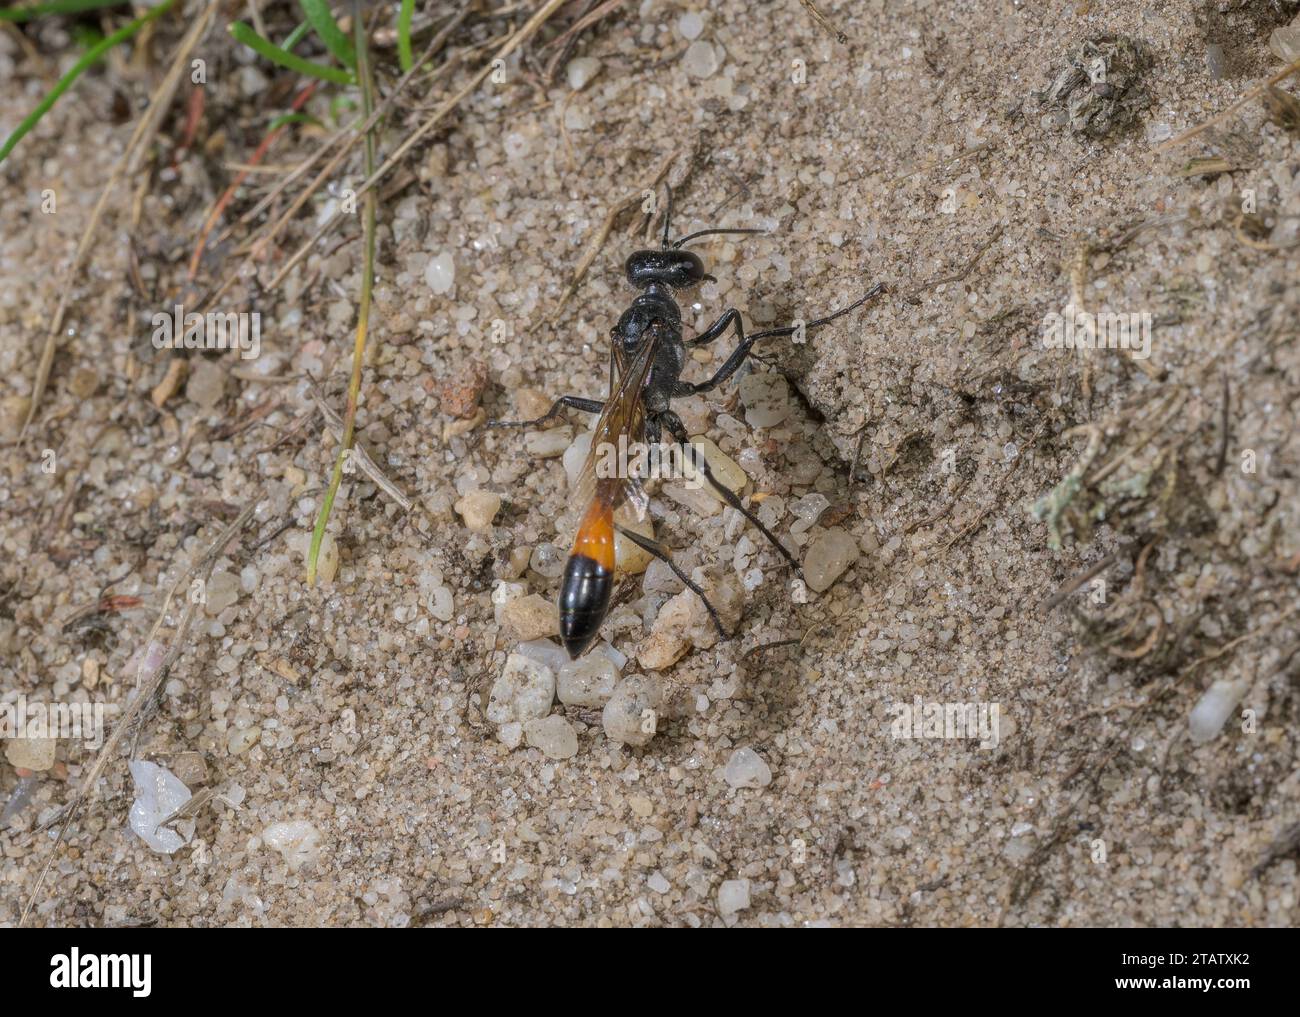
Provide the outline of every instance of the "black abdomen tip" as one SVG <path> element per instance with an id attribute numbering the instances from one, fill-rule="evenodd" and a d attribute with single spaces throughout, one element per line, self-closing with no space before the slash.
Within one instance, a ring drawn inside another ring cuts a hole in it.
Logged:
<path id="1" fill-rule="evenodd" d="M 595 640 L 608 609 L 612 588 L 612 573 L 587 555 L 573 555 L 567 560 L 559 597 L 559 617 L 561 641 L 571 659 L 577 659 Z"/>

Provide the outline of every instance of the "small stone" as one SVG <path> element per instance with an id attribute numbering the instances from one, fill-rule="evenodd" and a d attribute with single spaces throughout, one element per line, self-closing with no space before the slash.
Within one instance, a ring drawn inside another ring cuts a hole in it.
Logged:
<path id="1" fill-rule="evenodd" d="M 703 31 L 704 25 L 702 17 L 697 12 L 686 12 L 679 17 L 677 24 L 677 31 L 685 40 L 692 41 L 697 39 Z"/>
<path id="2" fill-rule="evenodd" d="M 234 574 L 224 571 L 218 571 L 213 573 L 206 586 L 204 609 L 208 615 L 214 617 L 238 601 L 240 593 L 238 578 Z"/>
<path id="3" fill-rule="evenodd" d="M 1234 711 L 1248 690 L 1250 684 L 1246 681 L 1216 680 L 1203 694 L 1193 708 L 1189 716 L 1189 730 L 1192 741 L 1203 745 L 1219 736 L 1228 718 Z"/>
<path id="4" fill-rule="evenodd" d="M 808 588 L 819 593 L 829 588 L 860 555 L 858 544 L 851 535 L 838 527 L 825 531 L 813 540 L 805 555 L 803 569 Z"/>
<path id="5" fill-rule="evenodd" d="M 615 565 L 616 571 L 625 575 L 635 575 L 644 572 L 655 557 L 632 540 L 615 531 Z M 615 513 L 616 524 L 651 540 L 655 538 L 653 523 L 648 514 L 639 520 L 629 506 L 621 506 Z"/>
<path id="6" fill-rule="evenodd" d="M 560 667 L 557 677 L 557 695 L 560 702 L 566 705 L 593 707 L 603 707 L 611 697 L 618 682 L 619 670 L 611 659 L 597 649 L 574 661 L 569 661 Z"/>
<path id="7" fill-rule="evenodd" d="M 1290 25 L 1278 28 L 1273 30 L 1269 39 L 1269 46 L 1273 53 L 1284 63 L 1288 64 L 1300 59 L 1300 17 Z"/>
<path id="8" fill-rule="evenodd" d="M 455 279 L 455 264 L 452 252 L 444 251 L 430 259 L 425 271 L 425 281 L 435 295 L 444 295 L 452 291 Z"/>
<path id="9" fill-rule="evenodd" d="M 524 736 L 524 725 L 519 722 L 509 722 L 499 726 L 497 733 L 498 739 L 508 750 L 514 750 L 521 744 Z"/>
<path id="10" fill-rule="evenodd" d="M 660 871 L 655 871 L 647 880 L 647 887 L 657 894 L 667 894 L 672 887 Z"/>
<path id="11" fill-rule="evenodd" d="M 595 76 L 601 68 L 601 62 L 597 59 L 590 57 L 580 57 L 570 61 L 566 66 L 566 78 L 570 88 L 576 91 L 582 90 Z"/>
<path id="12" fill-rule="evenodd" d="M 643 746 L 653 738 L 658 726 L 658 713 L 663 697 L 662 683 L 654 675 L 630 675 L 618 684 L 602 713 L 602 725 L 609 740 L 633 746 Z"/>
<path id="13" fill-rule="evenodd" d="M 741 381 L 738 387 L 740 397 L 745 406 L 745 420 L 752 427 L 772 428 L 787 419 L 791 411 L 788 384 L 782 376 L 765 372 L 748 374 Z"/>
<path id="14" fill-rule="evenodd" d="M 571 447 L 572 439 L 571 429 L 567 427 L 559 427 L 548 430 L 526 433 L 524 437 L 524 449 L 531 458 L 544 459 L 561 456 Z"/>
<path id="15" fill-rule="evenodd" d="M 191 792 L 174 774 L 158 764 L 142 760 L 131 760 L 128 765 L 136 790 L 136 797 L 132 804 L 128 819 L 129 827 L 156 852 L 171 854 L 183 846 L 189 839 L 172 827 L 159 825 L 192 798 Z"/>
<path id="16" fill-rule="evenodd" d="M 87 399 L 94 395 L 98 388 L 100 379 L 97 373 L 84 367 L 76 367 L 71 372 L 69 378 L 69 390 L 79 400 Z"/>
<path id="17" fill-rule="evenodd" d="M 748 747 L 741 747 L 733 752 L 724 770 L 724 778 L 727 784 L 733 788 L 762 788 L 771 783 L 772 775 L 769 766 L 758 754 Z"/>
<path id="18" fill-rule="evenodd" d="M 25 396 L 7 396 L 0 399 L 0 434 L 16 437 L 22 428 L 31 404 L 30 398 Z"/>
<path id="19" fill-rule="evenodd" d="M 202 411 L 209 412 L 219 403 L 223 396 L 227 377 L 226 370 L 221 362 L 197 358 L 193 364 L 186 388 L 186 398 L 199 406 Z"/>
<path id="20" fill-rule="evenodd" d="M 743 490 L 750 478 L 739 465 L 722 451 L 711 439 L 701 436 L 692 439 L 691 443 L 701 454 L 712 476 L 722 485 L 737 495 Z M 698 474 L 692 462 L 687 468 L 688 479 L 697 484 L 719 502 L 724 502 L 722 496 L 702 473 Z"/>
<path id="21" fill-rule="evenodd" d="M 525 737 L 529 746 L 539 749 L 550 759 L 567 759 L 576 755 L 578 749 L 577 734 L 568 720 L 556 713 L 544 718 L 530 721 L 524 725 Z"/>
<path id="22" fill-rule="evenodd" d="M 491 528 L 492 522 L 500 508 L 502 500 L 499 494 L 479 489 L 469 492 L 456 502 L 454 506 L 455 510 L 462 518 L 468 528 L 476 532 L 486 532 Z"/>
<path id="23" fill-rule="evenodd" d="M 570 489 L 576 488 L 579 482 L 583 468 L 589 455 L 592 439 L 592 432 L 583 432 L 576 437 L 563 455 L 562 461 Z"/>
<path id="24" fill-rule="evenodd" d="M 480 400 L 489 376 L 487 368 L 483 363 L 471 359 L 455 374 L 443 380 L 438 387 L 440 412 L 459 420 L 467 420 L 474 417 L 478 409 Z"/>
<path id="25" fill-rule="evenodd" d="M 556 643 L 549 639 L 539 639 L 533 641 L 522 643 L 516 648 L 516 652 L 537 662 L 551 669 L 553 673 L 558 673 L 561 667 L 570 662 L 567 652 Z"/>
<path id="26" fill-rule="evenodd" d="M 230 728 L 227 737 L 227 749 L 230 755 L 239 755 L 248 750 L 261 739 L 261 729 L 255 725 L 245 728 Z"/>
<path id="27" fill-rule="evenodd" d="M 13 766 L 39 772 L 51 769 L 55 763 L 57 740 L 50 738 L 8 737 L 5 741 L 5 756 Z"/>
<path id="28" fill-rule="evenodd" d="M 718 70 L 719 64 L 718 56 L 714 48 L 707 42 L 698 40 L 691 43 L 684 56 L 682 62 L 687 74 L 693 77 L 704 79 L 711 77 Z"/>
<path id="29" fill-rule="evenodd" d="M 564 569 L 566 554 L 554 544 L 545 541 L 532 550 L 528 558 L 528 567 L 541 576 L 550 580 L 559 579 Z"/>
<path id="30" fill-rule="evenodd" d="M 501 621 L 513 634 L 518 641 L 523 642 L 544 638 L 557 632 L 559 623 L 557 605 L 535 593 L 527 596 L 508 601 L 501 609 Z"/>
<path id="31" fill-rule="evenodd" d="M 725 919 L 733 916 L 740 911 L 748 909 L 751 903 L 750 892 L 750 881 L 745 879 L 723 881 L 719 889 L 717 897 L 719 913 Z"/>
<path id="32" fill-rule="evenodd" d="M 637 656 L 641 666 L 649 670 L 662 670 L 670 666 L 682 657 L 691 646 L 690 631 L 699 624 L 701 614 L 707 622 L 707 613 L 700 598 L 690 590 L 684 590 L 664 603 L 656 617 L 650 633 L 638 648 Z"/>
<path id="33" fill-rule="evenodd" d="M 172 771 L 178 779 L 188 786 L 203 784 L 207 779 L 207 768 L 203 753 L 192 751 L 178 753 L 172 761 Z"/>
<path id="34" fill-rule="evenodd" d="M 283 857 L 290 871 L 295 872 L 305 865 L 315 862 L 319 856 L 322 836 L 318 828 L 306 819 L 273 824 L 265 828 L 262 833 L 262 840 L 265 845 L 279 852 Z"/>
<path id="35" fill-rule="evenodd" d="M 518 652 L 509 654 L 504 671 L 493 684 L 485 713 L 489 722 L 500 725 L 514 721 L 522 722 L 546 716 L 550 711 L 555 692 L 554 672 L 548 666 Z"/>

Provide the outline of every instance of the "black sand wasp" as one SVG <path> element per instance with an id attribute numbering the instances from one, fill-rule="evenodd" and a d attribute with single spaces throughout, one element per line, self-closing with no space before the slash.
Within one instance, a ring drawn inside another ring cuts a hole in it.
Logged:
<path id="1" fill-rule="evenodd" d="M 742 366 L 757 340 L 796 334 L 798 325 L 769 329 L 745 336 L 740 313 L 730 308 L 694 339 L 684 340 L 676 292 L 712 279 L 698 256 L 681 248 L 706 235 L 763 233 L 758 229 L 710 228 L 668 242 L 673 198 L 669 190 L 661 248 L 636 251 L 624 263 L 629 283 L 641 291 L 611 330 L 612 339 L 609 396 L 604 401 L 569 395 L 559 397 L 544 416 L 529 421 L 494 422 L 493 426 L 535 426 L 555 418 L 565 407 L 599 415 L 574 503 L 585 506 L 564 571 L 559 596 L 560 639 L 571 658 L 577 659 L 594 641 L 609 608 L 615 568 L 615 532 L 667 563 L 679 580 L 700 597 L 723 639 L 730 638 L 703 591 L 675 565 L 666 546 L 614 522 L 615 509 L 627 501 L 643 515 L 648 499 L 637 476 L 599 476 L 595 466 L 600 448 L 630 443 L 659 447 L 665 430 L 688 461 L 728 505 L 736 509 L 763 534 L 799 574 L 799 563 L 732 490 L 717 480 L 698 448 L 692 445 L 681 418 L 671 408 L 671 400 L 711 391 L 726 382 Z M 708 382 L 692 383 L 681 380 L 688 351 L 715 341 L 731 327 L 740 343 Z M 822 326 L 860 307 L 883 291 L 880 283 L 853 304 L 804 325 L 805 330 Z"/>

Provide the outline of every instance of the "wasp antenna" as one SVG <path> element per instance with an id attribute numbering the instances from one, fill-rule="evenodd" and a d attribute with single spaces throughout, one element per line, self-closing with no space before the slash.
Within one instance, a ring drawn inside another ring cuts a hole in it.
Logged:
<path id="1" fill-rule="evenodd" d="M 756 228 L 710 228 L 693 233 L 681 238 L 672 244 L 673 249 L 680 248 L 691 241 L 704 236 L 717 235 L 760 234 L 767 233 L 767 230 Z"/>

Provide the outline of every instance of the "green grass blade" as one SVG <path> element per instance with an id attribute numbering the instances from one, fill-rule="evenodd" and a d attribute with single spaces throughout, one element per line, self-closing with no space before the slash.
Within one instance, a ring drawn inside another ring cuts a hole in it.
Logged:
<path id="1" fill-rule="evenodd" d="M 270 42 L 260 35 L 249 25 L 236 21 L 228 25 L 228 30 L 235 40 L 248 47 L 272 62 L 294 72 L 338 84 L 346 85 L 353 82 L 353 76 L 347 71 L 319 64 L 292 54 Z"/>
<path id="2" fill-rule="evenodd" d="M 411 40 L 411 27 L 414 10 L 414 0 L 402 0 L 397 26 L 399 63 L 401 70 L 404 74 L 409 72 L 413 64 L 413 60 Z"/>
<path id="3" fill-rule="evenodd" d="M 286 113 L 273 119 L 268 126 L 268 133 L 288 124 L 301 123 L 313 125 L 324 129 L 325 125 L 315 117 L 304 113 Z"/>
<path id="4" fill-rule="evenodd" d="M 86 52 L 82 57 L 56 84 L 40 103 L 14 130 L 0 147 L 0 164 L 6 158 L 24 136 L 28 134 L 57 101 L 86 70 L 97 62 L 112 47 L 128 39 L 147 23 L 156 19 L 176 5 L 177 0 L 165 0 L 161 4 L 107 37 Z"/>
<path id="5" fill-rule="evenodd" d="M 292 51 L 301 40 L 307 35 L 310 30 L 310 26 L 308 22 L 304 21 L 299 24 L 285 39 L 280 47 L 286 51 Z"/>
<path id="6" fill-rule="evenodd" d="M 45 16 L 72 14 L 114 6 L 125 6 L 130 0 L 49 0 L 49 2 L 37 4 L 33 6 L 0 8 L 0 21 L 21 22 Z"/>
<path id="7" fill-rule="evenodd" d="M 343 65 L 352 69 L 356 69 L 356 54 L 353 46 L 339 27 L 330 10 L 327 0 L 299 0 L 300 5 L 312 27 L 334 57 Z"/>

